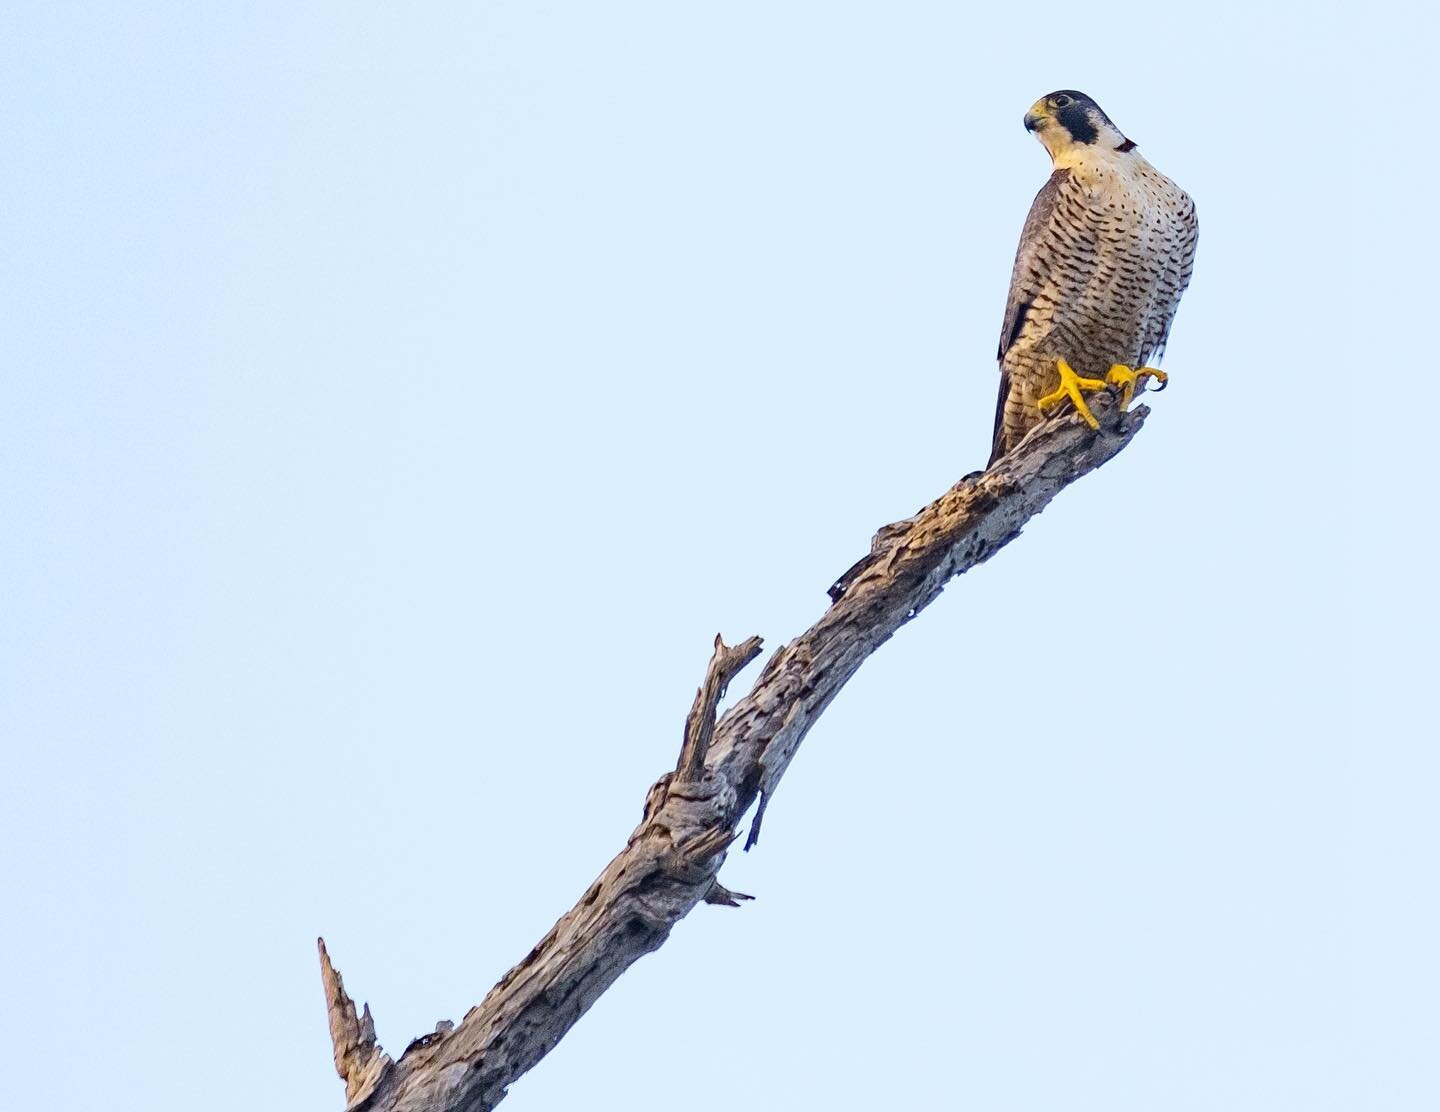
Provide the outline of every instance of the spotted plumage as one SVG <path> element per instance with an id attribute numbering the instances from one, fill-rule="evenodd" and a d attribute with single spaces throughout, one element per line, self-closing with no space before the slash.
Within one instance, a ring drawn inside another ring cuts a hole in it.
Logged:
<path id="1" fill-rule="evenodd" d="M 1062 360 L 1082 379 L 1103 380 L 1113 367 L 1140 368 L 1161 358 L 1176 309 L 1191 276 L 1197 236 L 1196 208 L 1186 193 L 1147 162 L 1090 97 L 1069 89 L 1041 98 L 1026 115 L 1025 123 L 1051 154 L 1054 170 L 1032 205 L 1017 251 L 998 353 L 1001 373 L 991 463 L 1007 452 L 1042 418 L 1041 399 L 1060 388 Z"/>

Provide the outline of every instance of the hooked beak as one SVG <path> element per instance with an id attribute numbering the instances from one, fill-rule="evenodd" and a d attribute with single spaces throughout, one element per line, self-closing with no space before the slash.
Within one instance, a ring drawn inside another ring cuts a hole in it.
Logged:
<path id="1" fill-rule="evenodd" d="M 1050 114 L 1045 107 L 1043 101 L 1035 103 L 1024 117 L 1024 125 L 1027 131 L 1034 132 L 1050 119 Z"/>

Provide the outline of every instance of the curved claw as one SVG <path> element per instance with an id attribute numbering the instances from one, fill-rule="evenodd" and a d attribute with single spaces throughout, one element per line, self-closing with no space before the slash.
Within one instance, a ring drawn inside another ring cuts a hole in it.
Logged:
<path id="1" fill-rule="evenodd" d="M 1168 373 L 1154 368 L 1140 368 L 1137 372 L 1137 384 L 1141 386 L 1142 392 L 1162 392 L 1168 385 Z M 1147 385 L 1150 379 L 1156 380 L 1159 384 L 1152 389 Z"/>
<path id="2" fill-rule="evenodd" d="M 1152 392 L 1160 392 L 1168 383 L 1168 374 L 1153 368 L 1144 367 L 1134 370 L 1124 364 L 1113 364 L 1108 372 L 1106 382 L 1119 388 L 1121 410 L 1127 410 L 1135 394 L 1147 392 L 1149 380 L 1154 379 L 1160 383 Z"/>

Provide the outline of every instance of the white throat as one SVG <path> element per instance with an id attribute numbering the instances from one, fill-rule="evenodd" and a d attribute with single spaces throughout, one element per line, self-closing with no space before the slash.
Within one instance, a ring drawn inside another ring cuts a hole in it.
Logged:
<path id="1" fill-rule="evenodd" d="M 1138 152 L 1133 148 L 1125 152 L 1117 148 L 1095 144 L 1068 143 L 1057 150 L 1049 149 L 1054 169 L 1059 170 L 1086 167 L 1112 166 L 1118 168 L 1123 168 L 1139 159 Z"/>

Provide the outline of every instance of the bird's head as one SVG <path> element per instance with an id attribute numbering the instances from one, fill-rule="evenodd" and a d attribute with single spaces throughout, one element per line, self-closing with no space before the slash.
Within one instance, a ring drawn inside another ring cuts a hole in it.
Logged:
<path id="1" fill-rule="evenodd" d="M 1095 149 L 1125 152 L 1133 149 L 1135 145 L 1123 135 L 1091 97 L 1075 90 L 1061 90 L 1049 94 L 1035 103 L 1024 117 L 1025 127 L 1036 135 L 1057 165 Z"/>

